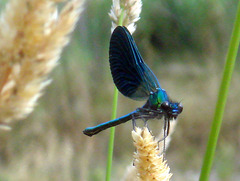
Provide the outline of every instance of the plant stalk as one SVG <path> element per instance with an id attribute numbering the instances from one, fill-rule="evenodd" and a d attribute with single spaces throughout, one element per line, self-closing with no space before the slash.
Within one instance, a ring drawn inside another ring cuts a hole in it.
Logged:
<path id="1" fill-rule="evenodd" d="M 238 7 L 232 34 L 226 58 L 226 61 L 223 73 L 221 84 L 219 89 L 218 98 L 216 105 L 214 117 L 211 128 L 211 132 L 210 133 L 204 158 L 200 176 L 199 181 L 208 181 L 209 179 L 211 169 L 217 144 L 219 134 L 221 126 L 224 113 L 224 111 L 227 99 L 231 80 L 237 55 L 240 38 L 240 2 L 239 0 Z"/>
<path id="2" fill-rule="evenodd" d="M 111 174 L 112 162 L 114 146 L 114 139 L 115 131 L 115 127 L 112 127 L 110 130 L 110 134 L 108 148 L 108 155 L 107 162 L 106 177 L 106 181 L 110 181 L 111 179 Z M 117 111 L 118 94 L 118 91 L 116 87 L 114 87 L 114 91 L 113 104 L 112 115 L 111 120 L 116 119 Z M 121 15 L 119 19 L 119 26 L 122 26 L 123 22 L 123 11 L 122 9 Z"/>
<path id="3" fill-rule="evenodd" d="M 111 177 L 112 160 L 113 157 L 114 143 L 115 127 L 111 127 L 113 128 L 110 128 L 110 134 L 108 148 L 108 153 L 107 164 L 106 177 L 106 181 L 110 181 Z M 116 87 L 115 86 L 114 91 L 113 106 L 111 119 L 115 119 L 116 118 L 117 110 L 118 95 L 118 91 Z"/>

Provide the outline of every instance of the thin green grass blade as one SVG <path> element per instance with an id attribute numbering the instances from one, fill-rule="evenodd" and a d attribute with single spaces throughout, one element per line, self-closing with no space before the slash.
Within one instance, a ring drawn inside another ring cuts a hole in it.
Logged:
<path id="1" fill-rule="evenodd" d="M 110 134 L 108 146 L 108 153 L 107 162 L 106 177 L 106 181 L 110 181 L 111 177 L 112 160 L 113 156 L 114 144 L 115 128 L 116 127 L 112 127 L 110 130 Z M 114 89 L 113 107 L 112 111 L 112 115 L 111 120 L 116 119 L 117 111 L 118 94 L 118 91 L 116 87 Z M 122 26 L 123 22 L 123 11 L 122 11 L 119 21 L 118 25 Z"/>
<path id="2" fill-rule="evenodd" d="M 209 179 L 211 169 L 213 161 L 217 143 L 218 138 L 222 122 L 225 107 L 227 99 L 229 89 L 232 75 L 238 50 L 239 43 L 240 39 L 240 0 L 239 2 L 236 17 L 230 42 L 229 47 L 226 58 L 226 61 L 223 73 L 223 75 L 221 83 L 219 90 L 218 98 L 215 111 L 214 118 L 212 124 L 208 142 L 205 155 L 199 180 L 202 181 L 208 181 Z"/>
<path id="3" fill-rule="evenodd" d="M 111 177 L 112 160 L 113 156 L 114 141 L 115 131 L 115 127 L 112 127 L 110 130 L 110 134 L 108 148 L 108 155 L 107 162 L 106 177 L 106 181 L 110 181 Z M 118 95 L 118 91 L 116 87 L 115 86 L 114 91 L 113 106 L 111 119 L 115 119 L 116 118 L 117 110 Z"/>

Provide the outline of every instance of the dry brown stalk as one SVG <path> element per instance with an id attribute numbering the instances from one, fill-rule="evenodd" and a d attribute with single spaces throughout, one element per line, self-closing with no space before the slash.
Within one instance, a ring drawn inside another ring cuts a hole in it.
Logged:
<path id="1" fill-rule="evenodd" d="M 113 2 L 109 15 L 112 21 L 112 26 L 111 31 L 112 31 L 119 25 L 121 14 L 123 18 L 122 21 L 122 26 L 123 26 L 127 27 L 131 34 L 136 30 L 136 26 L 135 23 L 140 19 L 140 15 L 142 7 L 142 1 L 140 0 L 113 0 Z"/>
<path id="2" fill-rule="evenodd" d="M 1 16 L 0 23 L 0 92 L 0 124 L 3 128 L 8 123 L 14 120 L 22 119 L 32 111 L 44 87 L 51 82 L 47 80 L 47 76 L 57 64 L 57 60 L 59 59 L 62 49 L 69 42 L 69 35 L 73 30 L 80 14 L 83 9 L 83 0 L 71 0 L 66 2 L 60 12 L 58 12 L 58 5 L 63 2 L 59 0 L 10 0 Z"/>

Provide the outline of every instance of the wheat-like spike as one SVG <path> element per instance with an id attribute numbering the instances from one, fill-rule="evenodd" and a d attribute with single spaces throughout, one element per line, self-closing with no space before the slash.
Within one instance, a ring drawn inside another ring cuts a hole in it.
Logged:
<path id="1" fill-rule="evenodd" d="M 51 82 L 47 80 L 47 76 L 56 65 L 62 50 L 69 40 L 69 35 L 74 28 L 80 14 L 83 9 L 83 0 L 75 0 L 67 1 L 61 11 L 62 12 L 58 12 L 58 5 L 61 0 L 10 0 L 1 16 L 0 23 L 0 108 L 0 124 L 3 127 L 12 120 L 22 119 L 33 110 L 37 100 L 41 94 L 43 88 Z"/>
<path id="2" fill-rule="evenodd" d="M 159 151 L 158 146 L 158 140 L 157 142 L 149 131 L 148 128 L 144 127 L 143 129 L 138 128 L 134 129 L 137 131 L 132 131 L 132 136 L 134 141 L 134 145 L 136 149 L 136 151 L 134 154 L 134 159 L 135 157 L 134 164 L 135 165 L 137 172 L 137 178 L 141 181 L 169 181 L 172 175 L 170 172 L 170 168 L 167 166 L 166 159 L 164 162 L 163 155 L 159 156 L 161 152 Z"/>
<path id="3" fill-rule="evenodd" d="M 158 149 L 158 141 L 154 139 L 154 138 L 147 128 L 145 126 L 143 129 L 136 127 L 132 132 L 132 136 L 134 141 L 134 145 L 136 149 L 135 153 L 134 154 L 134 165 L 129 167 L 128 168 L 127 172 L 123 180 L 126 181 L 130 180 L 133 181 L 169 181 L 172 175 L 170 172 L 170 168 L 167 165 L 166 160 L 163 159 L 162 151 Z"/>
<path id="4" fill-rule="evenodd" d="M 138 180 L 136 174 L 137 176 L 137 171 L 135 166 L 132 165 L 132 163 L 127 167 L 126 172 L 124 176 L 123 181 L 136 181 Z M 165 142 L 166 146 L 165 144 L 165 151 L 166 151 L 169 145 L 171 140 L 171 136 L 173 133 L 175 129 L 177 122 L 177 120 L 171 120 L 170 125 L 169 135 L 166 137 Z M 158 150 L 159 154 L 158 155 L 164 154 L 163 151 L 163 147 L 164 141 L 162 141 L 158 143 Z M 155 138 L 157 140 L 161 140 L 163 137 L 163 131 L 165 130 L 162 130 L 162 131 L 157 138 Z M 153 138 L 151 138 L 153 139 L 155 139 Z M 139 129 L 138 130 L 139 132 Z"/>
<path id="5" fill-rule="evenodd" d="M 112 25 L 111 29 L 112 33 L 113 31 L 119 24 L 120 19 L 121 15 L 123 16 L 122 25 L 126 27 L 130 31 L 131 35 L 136 29 L 136 27 L 135 23 L 140 19 L 140 15 L 142 7 L 142 1 L 140 0 L 113 0 L 113 2 L 109 15 L 112 21 Z"/>

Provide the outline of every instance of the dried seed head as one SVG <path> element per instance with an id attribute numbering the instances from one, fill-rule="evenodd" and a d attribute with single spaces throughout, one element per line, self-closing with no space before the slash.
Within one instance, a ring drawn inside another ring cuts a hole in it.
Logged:
<path id="1" fill-rule="evenodd" d="M 122 15 L 122 26 L 123 26 L 127 27 L 131 34 L 136 30 L 136 26 L 135 23 L 140 19 L 140 15 L 142 7 L 142 1 L 140 0 L 113 0 L 113 2 L 109 15 L 112 21 L 112 26 L 111 31 L 113 31 L 119 24 Z"/>
<path id="2" fill-rule="evenodd" d="M 132 131 L 132 135 L 134 142 L 134 146 L 136 147 L 136 151 L 134 154 L 134 166 L 136 170 L 137 175 L 136 176 L 137 180 L 142 181 L 166 181 L 170 180 L 172 174 L 170 173 L 170 169 L 167 165 L 166 161 L 167 160 L 163 161 L 163 155 L 160 156 L 161 151 L 158 148 L 158 143 L 154 138 L 146 127 L 142 129 L 136 127 L 136 131 Z"/>
<path id="3" fill-rule="evenodd" d="M 11 121 L 21 119 L 23 118 L 33 110 L 37 100 L 41 94 L 43 88 L 51 82 L 46 79 L 51 70 L 56 66 L 62 50 L 69 40 L 69 35 L 74 28 L 80 14 L 83 8 L 83 0 L 73 0 L 67 1 L 61 11 L 58 13 L 58 6 L 59 0 L 10 0 L 0 18 L 0 74 L 0 124 L 5 125 Z"/>

